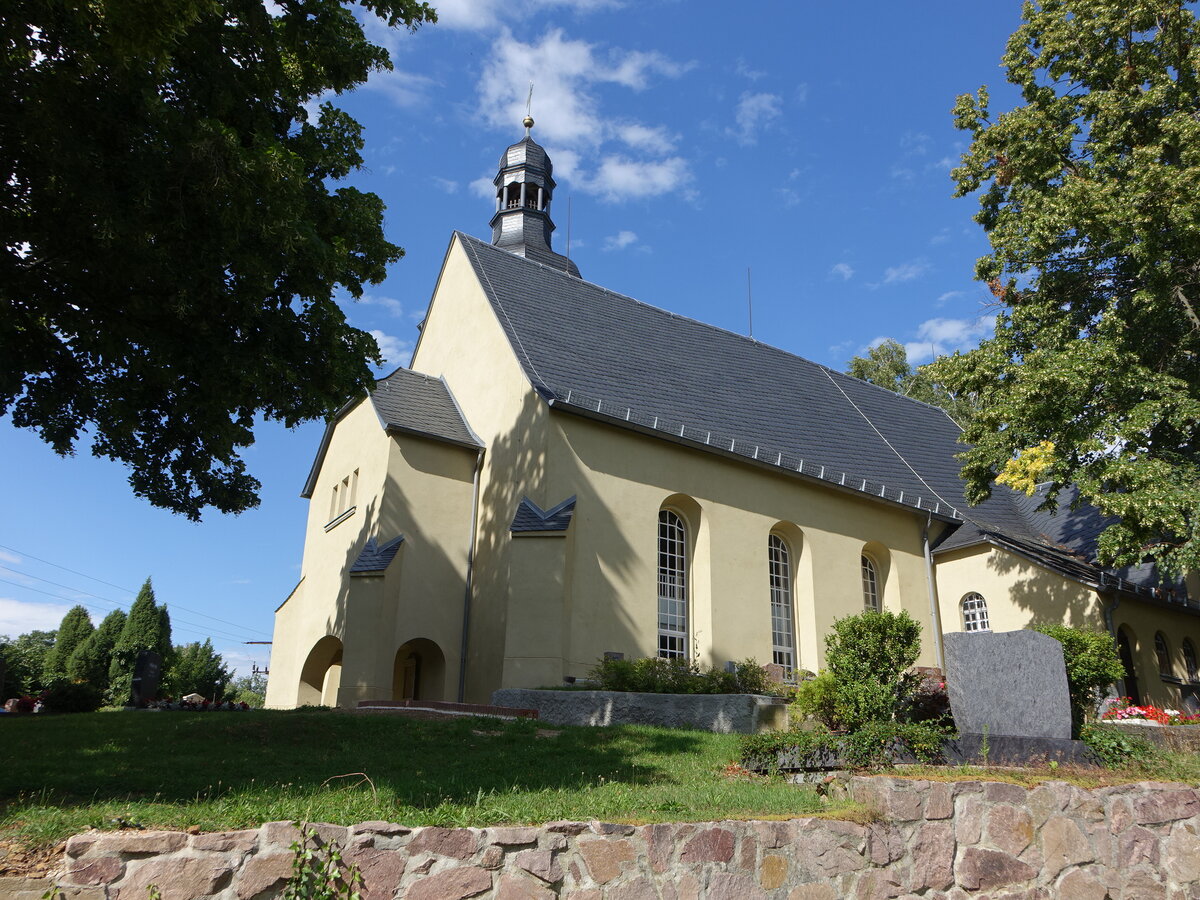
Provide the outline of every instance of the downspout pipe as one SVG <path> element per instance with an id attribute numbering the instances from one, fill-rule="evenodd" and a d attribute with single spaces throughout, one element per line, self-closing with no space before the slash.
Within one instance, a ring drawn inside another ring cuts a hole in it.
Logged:
<path id="1" fill-rule="evenodd" d="M 945 668 L 942 644 L 942 633 L 939 608 L 937 598 L 930 539 L 930 529 L 933 515 L 929 514 L 923 529 L 922 538 L 925 561 L 928 593 L 930 606 L 931 628 L 933 637 L 935 657 L 939 669 L 944 673 Z"/>
<path id="2" fill-rule="evenodd" d="M 465 697 L 465 680 L 467 664 L 468 643 L 473 585 L 473 563 L 475 552 L 478 520 L 479 516 L 480 482 L 482 465 L 485 451 L 481 448 L 478 452 L 473 478 L 472 497 L 472 521 L 468 549 L 462 619 L 459 672 L 457 694 L 457 702 L 462 703 Z"/>

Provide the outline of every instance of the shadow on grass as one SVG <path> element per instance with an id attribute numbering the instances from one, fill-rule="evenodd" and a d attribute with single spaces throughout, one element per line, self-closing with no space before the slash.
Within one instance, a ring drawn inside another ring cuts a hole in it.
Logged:
<path id="1" fill-rule="evenodd" d="M 109 713 L 11 720 L 0 723 L 0 806 L 41 793 L 56 807 L 152 798 L 159 803 L 186 803 L 212 795 L 285 788 L 292 791 L 317 790 L 331 777 L 362 772 L 393 802 L 420 809 L 448 803 L 472 804 L 480 794 L 579 789 L 599 782 L 660 786 L 678 781 L 682 770 L 671 764 L 681 756 L 712 747 L 715 735 L 647 728 L 540 728 L 536 723 L 467 718 L 439 722 L 325 711 L 261 711 L 242 713 Z"/>

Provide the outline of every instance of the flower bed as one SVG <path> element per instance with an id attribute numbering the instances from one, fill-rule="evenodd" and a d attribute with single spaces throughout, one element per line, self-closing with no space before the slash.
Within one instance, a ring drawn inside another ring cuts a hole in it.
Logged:
<path id="1" fill-rule="evenodd" d="M 1165 726 L 1194 725 L 1200 724 L 1200 714 L 1187 714 L 1175 709 L 1166 709 L 1148 705 L 1133 705 L 1131 698 L 1125 697 L 1117 699 L 1109 709 L 1101 715 L 1101 722 L 1125 722 L 1131 724 L 1140 724 Z"/>

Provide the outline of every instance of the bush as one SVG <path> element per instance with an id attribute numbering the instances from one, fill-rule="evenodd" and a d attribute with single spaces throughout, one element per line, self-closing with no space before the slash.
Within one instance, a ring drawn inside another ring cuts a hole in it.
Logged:
<path id="1" fill-rule="evenodd" d="M 84 683 L 63 682 L 55 685 L 42 694 L 42 702 L 48 711 L 56 713 L 70 713 L 93 712 L 101 706 L 104 696 L 101 690 L 91 685 Z"/>
<path id="2" fill-rule="evenodd" d="M 624 692 L 696 694 L 771 693 L 774 687 L 763 668 L 751 659 L 735 663 L 733 672 L 715 668 L 703 670 L 695 663 L 685 659 L 649 657 L 635 660 L 601 659 L 588 675 L 597 689 Z"/>
<path id="3" fill-rule="evenodd" d="M 1079 737 L 1087 745 L 1100 764 L 1110 768 L 1119 768 L 1132 762 L 1145 763 L 1153 761 L 1158 755 L 1158 751 L 1144 738 L 1127 734 L 1119 729 L 1092 724 L 1083 725 Z"/>
<path id="4" fill-rule="evenodd" d="M 1115 682 L 1125 676 L 1115 643 L 1109 633 L 1087 629 L 1075 628 L 1053 623 L 1043 623 L 1032 626 L 1034 630 L 1054 638 L 1062 644 L 1072 711 L 1072 724 L 1073 736 L 1080 737 L 1084 724 L 1094 718 L 1103 693 Z"/>
<path id="5" fill-rule="evenodd" d="M 867 611 L 861 614 L 836 620 L 830 634 L 826 636 L 826 661 L 837 690 L 837 714 L 843 727 L 856 732 L 869 723 L 894 721 L 909 705 L 920 678 L 909 671 L 919 655 L 921 626 L 904 611 L 897 614 L 887 611 Z"/>
<path id="6" fill-rule="evenodd" d="M 802 718 L 815 719 L 830 730 L 843 730 L 842 717 L 839 712 L 839 696 L 837 683 L 832 673 L 826 670 L 814 678 L 800 683 L 795 689 L 795 697 L 791 709 Z"/>
<path id="7" fill-rule="evenodd" d="M 781 752 L 794 754 L 796 767 L 822 767 L 828 763 L 830 754 L 840 758 L 845 765 L 854 768 L 889 767 L 908 754 L 923 764 L 943 761 L 943 743 L 952 733 L 945 727 L 924 723 L 873 722 L 849 734 L 837 735 L 826 732 L 780 732 L 744 736 L 741 741 L 741 761 L 748 768 L 771 771 L 778 770 L 778 756 Z"/>

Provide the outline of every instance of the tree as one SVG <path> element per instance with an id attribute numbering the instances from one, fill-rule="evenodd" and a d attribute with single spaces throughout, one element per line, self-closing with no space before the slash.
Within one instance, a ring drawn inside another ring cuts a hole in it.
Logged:
<path id="1" fill-rule="evenodd" d="M 143 651 L 149 650 L 157 652 L 165 663 L 171 648 L 169 625 L 155 601 L 155 596 L 151 580 L 147 578 L 130 609 L 121 632 L 112 650 L 109 672 L 109 699 L 115 703 L 124 703 L 129 699 L 133 673 L 139 654 Z M 164 623 L 168 629 L 164 634 Z"/>
<path id="2" fill-rule="evenodd" d="M 168 692 L 179 697 L 195 692 L 212 701 L 220 701 L 225 698 L 232 679 L 232 673 L 220 655 L 215 652 L 210 639 L 206 639 L 203 643 L 195 642 L 175 647 L 170 668 L 167 673 L 166 683 Z"/>
<path id="3" fill-rule="evenodd" d="M 832 677 L 833 701 L 839 723 L 849 731 L 856 731 L 870 723 L 894 721 L 908 706 L 919 679 L 908 671 L 919 655 L 921 626 L 906 612 L 869 611 L 835 620 L 825 639 L 827 670 Z"/>
<path id="4" fill-rule="evenodd" d="M 35 630 L 19 636 L 15 639 L 0 638 L 0 654 L 6 663 L 3 690 L 6 699 L 15 696 L 38 694 L 45 686 L 43 678 L 46 658 L 54 644 L 56 632 Z"/>
<path id="5" fill-rule="evenodd" d="M 849 362 L 847 374 L 898 393 L 944 409 L 951 418 L 961 426 L 968 422 L 975 411 L 975 401 L 973 395 L 955 395 L 936 381 L 929 366 L 912 367 L 908 360 L 906 347 L 890 338 L 869 349 L 865 357 L 854 356 Z"/>
<path id="6" fill-rule="evenodd" d="M 43 678 L 44 684 L 49 685 L 67 678 L 67 669 L 70 658 L 79 645 L 92 635 L 95 630 L 86 608 L 77 604 L 66 613 L 57 630 L 54 645 L 46 655 Z"/>
<path id="7" fill-rule="evenodd" d="M 259 482 L 248 473 L 238 451 L 252 443 L 255 417 L 293 424 L 329 413 L 372 383 L 367 360 L 380 361 L 373 337 L 348 325 L 333 296 L 339 286 L 358 298 L 365 283 L 379 283 L 403 251 L 383 237 L 381 199 L 350 187 L 330 188 L 362 164 L 360 124 L 327 101 L 311 116 L 313 99 L 351 89 L 374 71 L 392 67 L 386 50 L 367 41 L 353 11 L 340 0 L 183 0 L 179 2 L 15 0 L 0 11 L 0 168 L 0 415 L 10 412 L 14 425 L 34 429 L 58 454 L 71 454 L 80 440 L 90 440 L 92 453 L 128 464 L 132 489 L 152 503 L 197 519 L 207 505 L 232 513 L 256 506 Z M 359 6 L 393 26 L 437 21 L 433 9 L 418 0 L 360 0 Z"/>
<path id="8" fill-rule="evenodd" d="M 254 708 L 262 708 L 264 704 L 267 685 L 267 677 L 263 672 L 259 671 L 246 675 L 240 676 L 233 680 L 230 689 L 233 694 L 233 699 L 238 702 L 246 704 Z"/>
<path id="9" fill-rule="evenodd" d="M 1046 0 L 1024 6 L 1024 24 L 1010 37 L 1004 59 L 1009 81 L 1022 88 L 1023 106 L 993 117 L 986 88 L 957 100 L 956 125 L 972 134 L 972 145 L 953 175 L 959 196 L 981 191 L 978 220 L 989 236 L 992 251 L 977 263 L 976 276 L 990 286 L 1001 308 L 994 336 L 974 351 L 936 362 L 935 376 L 955 392 L 978 392 L 981 410 L 965 429 L 964 475 L 972 503 L 986 498 L 997 475 L 1030 492 L 1039 481 L 1051 484 L 1046 506 L 1072 481 L 1101 512 L 1120 518 L 1099 538 L 1100 561 L 1119 566 L 1154 558 L 1169 572 L 1200 568 L 1200 215 L 1200 36 L 1192 0 Z"/>
<path id="10" fill-rule="evenodd" d="M 1115 642 L 1106 632 L 1071 627 L 1057 623 L 1033 624 L 1033 629 L 1056 639 L 1062 644 L 1072 711 L 1073 736 L 1078 737 L 1084 724 L 1095 715 L 1104 691 L 1125 675 Z"/>
<path id="11" fill-rule="evenodd" d="M 71 655 L 67 663 L 67 674 L 72 680 L 89 684 L 105 692 L 108 686 L 108 676 L 114 647 L 123 630 L 126 620 L 125 612 L 116 608 L 104 618 L 99 627 L 80 644 Z"/>

